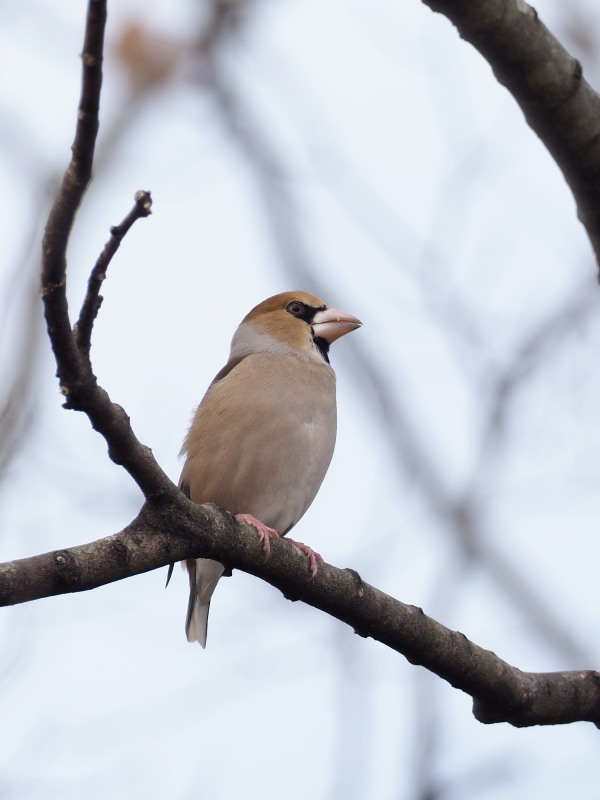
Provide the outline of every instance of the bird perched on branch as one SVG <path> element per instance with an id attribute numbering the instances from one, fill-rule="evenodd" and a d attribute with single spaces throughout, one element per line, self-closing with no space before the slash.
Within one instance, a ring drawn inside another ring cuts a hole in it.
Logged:
<path id="1" fill-rule="evenodd" d="M 271 538 L 286 535 L 306 511 L 314 499 L 331 462 L 336 436 L 335 374 L 329 363 L 328 352 L 332 342 L 362 325 L 355 317 L 330 307 L 317 296 L 299 290 L 276 295 L 255 306 L 242 321 L 233 337 L 229 360 L 210 385 L 195 414 L 181 451 L 186 457 L 179 486 L 194 503 L 216 503 L 255 527 L 268 555 Z M 191 559 L 184 562 L 189 574 L 190 593 L 186 624 L 187 640 L 205 647 L 210 599 L 225 567 L 211 559 Z M 307 555 L 312 573 L 316 573 L 318 555 L 301 543 L 294 542 Z"/>

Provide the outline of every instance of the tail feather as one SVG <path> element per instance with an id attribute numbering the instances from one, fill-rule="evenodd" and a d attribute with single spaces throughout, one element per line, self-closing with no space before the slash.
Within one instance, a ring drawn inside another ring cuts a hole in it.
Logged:
<path id="1" fill-rule="evenodd" d="M 203 604 L 199 602 L 197 598 L 190 593 L 186 622 L 186 634 L 188 642 L 192 643 L 196 641 L 200 644 L 202 648 L 206 647 L 208 617 L 209 613 L 210 604 Z"/>
<path id="2" fill-rule="evenodd" d="M 204 648 L 206 647 L 208 616 L 211 598 L 218 582 L 224 571 L 224 566 L 218 562 L 207 559 L 189 559 L 185 563 L 189 575 L 190 587 L 190 593 L 185 626 L 187 639 L 190 643 L 196 641 Z"/>

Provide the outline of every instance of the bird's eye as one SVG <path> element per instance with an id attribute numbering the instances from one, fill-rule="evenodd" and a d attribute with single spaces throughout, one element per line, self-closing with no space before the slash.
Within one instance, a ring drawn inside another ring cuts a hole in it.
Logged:
<path id="1" fill-rule="evenodd" d="M 297 317 L 301 317 L 306 310 L 306 305 L 299 301 L 293 301 L 286 306 L 286 311 L 293 315 Z"/>

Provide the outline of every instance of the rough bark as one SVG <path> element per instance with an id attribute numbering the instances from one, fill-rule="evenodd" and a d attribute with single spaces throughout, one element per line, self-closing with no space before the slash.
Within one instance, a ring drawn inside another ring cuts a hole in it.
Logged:
<path id="1" fill-rule="evenodd" d="M 600 97 L 583 78 L 581 64 L 571 56 L 539 19 L 536 10 L 522 0 L 422 0 L 432 10 L 444 14 L 456 27 L 461 37 L 472 44 L 488 61 L 499 83 L 505 86 L 519 104 L 529 125 L 538 135 L 561 170 L 575 198 L 579 218 L 585 227 L 600 266 Z"/>
<path id="2" fill-rule="evenodd" d="M 196 506 L 179 492 L 173 502 L 163 500 L 145 505 L 136 519 L 120 533 L 86 544 L 0 565 L 0 605 L 8 605 L 64 593 L 84 591 L 191 557 L 210 557 L 261 578 L 280 590 L 291 601 L 301 600 L 352 627 L 360 636 L 372 638 L 404 655 L 411 663 L 423 666 L 474 698 L 474 714 L 482 723 L 508 722 L 518 727 L 566 723 L 587 719 L 600 726 L 600 674 L 594 671 L 543 673 L 525 673 L 503 661 L 492 652 L 480 648 L 460 632 L 453 631 L 425 615 L 421 609 L 399 601 L 363 581 L 358 572 L 323 563 L 312 578 L 305 555 L 284 540 L 271 542 L 271 554 L 266 561 L 256 531 L 214 505 Z"/>

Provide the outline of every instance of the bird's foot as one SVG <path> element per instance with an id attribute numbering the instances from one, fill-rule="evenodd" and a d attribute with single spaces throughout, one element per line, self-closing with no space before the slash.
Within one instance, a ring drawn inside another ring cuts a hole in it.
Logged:
<path id="1" fill-rule="evenodd" d="M 316 574 L 318 569 L 318 562 L 323 562 L 322 556 L 307 545 L 292 539 L 287 538 L 285 539 L 300 551 L 306 554 L 309 560 L 309 564 L 312 576 L 313 578 Z"/>
<path id="2" fill-rule="evenodd" d="M 266 559 L 270 554 L 270 539 L 283 539 L 277 531 L 271 528 L 250 514 L 243 513 L 235 514 L 235 518 L 242 522 L 249 524 L 256 529 L 261 540 Z M 318 570 L 318 561 L 323 562 L 322 556 L 307 545 L 292 539 L 286 537 L 286 540 L 300 551 L 306 554 L 308 558 L 310 570 L 313 578 Z"/>
<path id="3" fill-rule="evenodd" d="M 271 538 L 281 538 L 278 532 L 272 528 L 269 527 L 251 515 L 249 514 L 241 513 L 235 515 L 236 519 L 250 525 L 256 529 L 261 540 L 265 557 L 268 558 L 270 554 L 270 542 Z"/>

